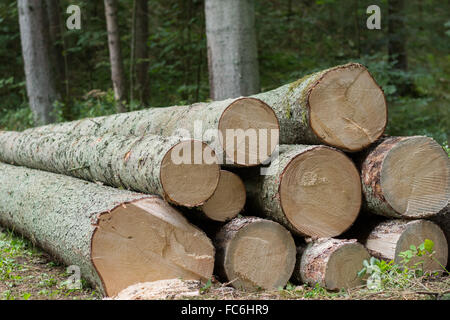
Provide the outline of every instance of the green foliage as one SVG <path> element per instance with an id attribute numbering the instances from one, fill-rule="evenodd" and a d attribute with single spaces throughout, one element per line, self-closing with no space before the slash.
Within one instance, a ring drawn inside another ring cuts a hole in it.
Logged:
<path id="1" fill-rule="evenodd" d="M 342 63 L 357 61 L 367 66 L 385 92 L 389 107 L 389 118 L 387 133 L 391 135 L 426 135 L 434 138 L 448 151 L 448 137 L 450 125 L 449 91 L 450 75 L 450 22 L 448 15 L 450 3 L 434 0 L 408 2 L 403 11 L 406 24 L 404 30 L 408 59 L 407 71 L 395 69 L 395 62 L 388 59 L 387 42 L 397 35 L 388 32 L 388 0 L 374 2 L 369 0 L 351 1 L 321 0 L 296 1 L 288 0 L 255 0 L 259 65 L 262 92 L 292 82 L 307 74 Z M 204 15 L 204 0 L 156 0 L 149 2 L 149 35 L 147 43 L 150 53 L 148 70 L 150 94 L 149 106 L 156 107 L 184 104 L 208 100 L 209 94 L 207 54 Z M 80 0 L 76 3 L 82 7 L 82 30 L 64 30 L 64 56 L 67 60 L 69 97 L 55 104 L 55 117 L 58 122 L 114 113 L 116 109 L 113 97 L 103 3 L 99 1 Z M 28 108 L 19 31 L 17 2 L 3 1 L 0 7 L 0 129 L 22 130 L 33 125 L 32 116 Z M 119 0 L 118 17 L 126 79 L 130 79 L 131 33 L 132 1 Z M 367 30 L 365 23 L 367 18 L 366 9 L 372 3 L 381 7 L 381 30 Z M 64 10 L 72 1 L 61 0 L 61 16 L 63 23 L 67 15 Z M 136 110 L 145 107 L 135 100 L 128 103 L 127 110 Z M 401 90 L 407 83 L 410 90 Z"/>
<path id="2" fill-rule="evenodd" d="M 419 246 L 411 245 L 409 249 L 400 253 L 398 257 L 402 258 L 399 264 L 395 264 L 393 260 L 388 262 L 371 257 L 369 261 L 365 260 L 363 262 L 363 267 L 358 274 L 359 277 L 365 277 L 367 282 L 367 287 L 372 290 L 380 290 L 395 287 L 406 288 L 411 285 L 411 282 L 419 277 L 427 276 L 426 275 L 423 269 L 424 259 L 431 259 L 439 264 L 444 272 L 449 273 L 442 264 L 434 257 L 435 251 L 433 250 L 434 246 L 434 242 L 430 239 L 426 239 Z"/>

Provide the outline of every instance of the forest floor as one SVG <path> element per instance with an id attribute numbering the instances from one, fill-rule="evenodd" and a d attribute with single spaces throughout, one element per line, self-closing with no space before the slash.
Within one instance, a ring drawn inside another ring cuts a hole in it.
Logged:
<path id="1" fill-rule="evenodd" d="M 47 254 L 38 248 L 34 247 L 28 240 L 21 237 L 6 229 L 0 229 L 0 299 L 5 300 L 95 300 L 104 298 L 98 292 L 88 286 L 86 282 L 82 280 L 80 289 L 69 288 L 66 283 L 71 275 L 67 270 L 65 266 L 56 262 Z M 441 299 L 450 300 L 450 276 L 433 276 L 433 277 L 413 279 L 403 286 L 395 287 L 388 290 L 376 291 L 370 290 L 364 287 L 336 292 L 332 292 L 318 286 L 310 287 L 306 285 L 298 286 L 288 284 L 284 289 L 271 292 L 264 291 L 250 293 L 237 290 L 214 281 L 196 287 L 189 295 L 163 296 L 159 298 L 172 299 L 244 300 L 291 299 L 348 300 L 352 299 L 359 300 L 420 300 Z"/>

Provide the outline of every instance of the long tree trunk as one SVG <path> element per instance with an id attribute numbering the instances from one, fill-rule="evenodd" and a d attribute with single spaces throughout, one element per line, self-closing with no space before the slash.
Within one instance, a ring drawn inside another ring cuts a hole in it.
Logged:
<path id="1" fill-rule="evenodd" d="M 361 203 L 361 185 L 358 171 L 350 159 L 343 153 L 331 147 L 314 145 L 281 145 L 279 156 L 272 161 L 265 175 L 251 172 L 242 172 L 247 191 L 247 202 L 250 209 L 257 214 L 271 219 L 278 222 L 293 232 L 302 236 L 321 237 L 331 237 L 339 235 L 349 228 L 358 216 Z"/>
<path id="2" fill-rule="evenodd" d="M 111 296 L 135 283 L 176 278 L 204 280 L 211 278 L 214 264 L 214 248 L 211 241 L 202 231 L 188 223 L 184 217 L 160 198 L 107 187 L 66 176 L 0 163 L 0 175 L 2 179 L 0 186 L 0 223 L 24 235 L 65 264 L 79 266 L 82 277 L 90 282 L 106 295 Z"/>
<path id="3" fill-rule="evenodd" d="M 365 239 L 365 245 L 371 255 L 388 261 L 392 260 L 397 264 L 401 264 L 402 258 L 399 254 L 404 251 L 409 250 L 411 245 L 418 247 L 427 239 L 433 241 L 434 245 L 433 249 L 435 252 L 432 259 L 426 255 L 413 257 L 407 266 L 411 266 L 423 260 L 422 269 L 425 271 L 443 271 L 440 265 L 446 266 L 448 258 L 448 243 L 442 230 L 435 223 L 425 220 L 416 220 L 412 221 L 393 219 L 382 222 L 377 225 L 371 232 L 367 239 Z"/>
<path id="4" fill-rule="evenodd" d="M 27 91 L 30 107 L 33 113 L 33 117 L 36 124 L 40 125 L 50 123 L 54 121 L 53 104 L 58 98 L 55 81 L 50 62 L 49 47 L 49 36 L 48 23 L 43 1 L 19 0 L 18 5 L 21 40 Z"/>
<path id="5" fill-rule="evenodd" d="M 351 63 L 335 67 L 306 76 L 299 80 L 276 89 L 252 96 L 265 102 L 273 108 L 280 122 L 280 144 L 326 144 L 347 151 L 356 151 L 364 149 L 379 138 L 384 132 L 387 122 L 387 107 L 385 97 L 382 90 L 365 67 L 356 63 Z"/>
<path id="6" fill-rule="evenodd" d="M 121 49 L 119 30 L 117 11 L 117 4 L 116 0 L 104 0 L 105 12 L 107 25 L 108 39 L 111 69 L 111 77 L 113 84 L 114 92 L 117 103 L 117 112 L 126 112 L 125 104 L 127 97 L 126 84 Z"/>
<path id="7" fill-rule="evenodd" d="M 369 260 L 370 256 L 368 252 L 362 244 L 358 243 L 355 239 L 349 240 L 344 240 L 328 238 L 323 238 L 311 242 L 306 246 L 298 247 L 297 263 L 292 277 L 299 282 L 307 283 L 313 286 L 317 284 L 330 290 L 336 290 L 344 288 L 352 288 L 363 284 L 362 279 L 358 277 L 358 273 L 363 267 L 363 260 Z"/>
<path id="8" fill-rule="evenodd" d="M 373 213 L 389 217 L 413 219 L 432 217 L 446 206 L 450 197 L 450 162 L 446 153 L 441 146 L 432 139 L 424 136 L 414 136 L 410 137 L 391 137 L 383 139 L 362 154 L 361 178 L 366 207 Z"/>
<path id="9" fill-rule="evenodd" d="M 278 133 L 279 127 L 277 118 L 273 110 L 267 105 L 259 100 L 252 98 L 241 98 L 207 103 L 199 103 L 188 106 L 176 106 L 164 108 L 154 108 L 133 112 L 51 125 L 29 130 L 35 132 L 50 132 L 69 133 L 73 135 L 94 135 L 98 136 L 108 133 L 114 133 L 126 136 L 130 135 L 141 136 L 149 134 L 161 135 L 167 137 L 174 135 L 182 135 L 204 141 L 214 148 L 218 157 L 229 165 L 246 166 L 255 166 L 268 159 L 278 143 Z M 257 137 L 254 139 L 245 140 L 247 137 Z"/>
<path id="10" fill-rule="evenodd" d="M 218 100 L 250 95 L 259 92 L 260 88 L 258 58 L 255 25 L 254 0 L 237 0 L 233 1 L 213 0 L 205 0 L 206 29 L 210 80 L 210 95 L 213 100 Z"/>
<path id="11" fill-rule="evenodd" d="M 177 137 L 163 138 L 159 136 L 133 137 L 127 137 L 110 134 L 99 136 L 73 136 L 65 134 L 20 133 L 16 132 L 0 132 L 0 161 L 72 176 L 95 182 L 101 182 L 112 186 L 160 195 L 169 202 L 183 206 L 192 207 L 201 205 L 213 195 L 219 181 L 220 169 L 212 149 L 202 142 Z"/>
<path id="12" fill-rule="evenodd" d="M 136 71 L 136 88 L 141 105 L 145 105 L 148 103 L 149 95 L 148 71 L 149 65 L 149 55 L 147 41 L 148 41 L 149 27 L 148 21 L 149 19 L 148 0 L 136 0 L 135 27 L 135 37 L 136 41 L 135 48 L 135 55 L 136 61 L 135 65 Z"/>
<path id="13" fill-rule="evenodd" d="M 215 243 L 217 250 L 217 258 L 216 269 L 219 275 L 229 282 L 236 288 L 248 290 L 257 290 L 258 288 L 269 289 L 276 289 L 280 286 L 284 287 L 291 276 L 295 265 L 296 253 L 295 243 L 290 233 L 278 223 L 268 220 L 253 217 L 235 218 L 222 227 L 215 237 Z"/>

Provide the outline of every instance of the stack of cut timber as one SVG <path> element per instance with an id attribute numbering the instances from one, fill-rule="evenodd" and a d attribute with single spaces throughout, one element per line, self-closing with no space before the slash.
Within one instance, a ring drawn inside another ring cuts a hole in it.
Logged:
<path id="1" fill-rule="evenodd" d="M 433 139 L 425 137 L 382 137 L 387 123 L 387 107 L 384 93 L 364 66 L 355 62 L 310 74 L 293 83 L 254 96 L 182 106 L 159 108 L 49 125 L 20 132 L 0 132 L 0 176 L 6 181 L 0 187 L 0 222 L 22 233 L 66 263 L 80 266 L 83 275 L 107 295 L 114 295 L 132 284 L 176 278 L 205 280 L 215 275 L 222 281 L 242 290 L 273 289 L 284 286 L 288 280 L 322 286 L 332 290 L 364 284 L 357 274 L 370 255 L 400 263 L 399 253 L 428 239 L 434 241 L 435 259 L 424 261 L 424 270 L 435 270 L 448 262 L 448 243 L 440 227 L 429 219 L 448 227 L 448 215 L 436 214 L 447 206 L 450 193 L 450 166 L 448 156 Z M 374 225 L 362 222 L 371 215 L 380 218 Z"/>

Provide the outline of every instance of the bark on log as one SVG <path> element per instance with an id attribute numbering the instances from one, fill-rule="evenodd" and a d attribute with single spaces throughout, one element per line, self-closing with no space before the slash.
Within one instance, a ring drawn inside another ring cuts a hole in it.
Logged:
<path id="1" fill-rule="evenodd" d="M 215 243 L 217 252 L 216 259 L 216 273 L 224 279 L 230 282 L 233 287 L 245 290 L 253 291 L 259 288 L 268 289 L 275 289 L 281 286 L 285 286 L 292 274 L 295 265 L 296 251 L 294 240 L 289 232 L 279 224 L 272 221 L 254 217 L 235 218 L 222 227 L 215 237 Z"/>
<path id="2" fill-rule="evenodd" d="M 439 225 L 439 226 L 443 231 L 446 237 L 448 245 L 450 242 L 450 205 L 448 205 L 435 216 L 432 219 L 432 221 Z M 450 261 L 447 261 L 447 270 L 449 270 L 450 266 Z M 449 248 L 448 256 L 450 257 L 450 244 L 449 246 L 448 250 Z"/>
<path id="3" fill-rule="evenodd" d="M 342 152 L 328 146 L 282 145 L 278 157 L 271 162 L 266 175 L 253 174 L 244 180 L 246 185 L 249 208 L 256 214 L 276 221 L 298 235 L 316 237 L 333 237 L 342 233 L 352 225 L 358 215 L 361 204 L 361 186 L 359 174 L 352 161 Z"/>
<path id="4" fill-rule="evenodd" d="M 36 244 L 66 264 L 79 266 L 82 276 L 108 296 L 114 295 L 134 283 L 176 278 L 208 280 L 212 275 L 215 251 L 211 241 L 202 231 L 192 225 L 178 212 L 157 196 L 150 196 L 112 188 L 57 174 L 0 163 L 0 175 L 2 179 L 0 186 L 0 223 L 29 238 Z"/>
<path id="5" fill-rule="evenodd" d="M 389 260 L 394 260 L 394 263 L 399 264 L 402 259 L 398 254 L 404 251 L 409 250 L 411 245 L 415 245 L 417 247 L 427 239 L 433 240 L 434 244 L 433 250 L 435 251 L 434 258 L 444 266 L 447 264 L 448 254 L 448 243 L 442 230 L 435 223 L 425 220 L 416 220 L 412 221 L 395 219 L 382 222 L 373 229 L 365 243 L 370 254 L 380 259 Z M 442 271 L 442 269 L 436 261 L 426 256 L 421 257 L 415 257 L 410 261 L 409 265 L 413 265 L 418 262 L 423 260 L 423 271 Z"/>
<path id="6" fill-rule="evenodd" d="M 382 90 L 365 67 L 356 63 L 351 63 L 335 67 L 306 76 L 295 82 L 270 91 L 252 96 L 265 102 L 273 108 L 280 122 L 280 144 L 324 144 L 336 147 L 351 152 L 361 150 L 368 146 L 379 138 L 384 132 L 387 122 L 387 109 L 385 97 Z"/>
<path id="7" fill-rule="evenodd" d="M 106 134 L 102 136 L 75 136 L 64 134 L 27 133 L 9 132 L 0 132 L 0 161 L 52 172 L 69 175 L 91 181 L 104 183 L 108 185 L 153 194 L 161 195 L 165 200 L 175 204 L 189 207 L 200 206 L 213 195 L 219 181 L 220 169 L 214 156 L 214 151 L 202 142 L 184 139 L 179 137 L 164 138 L 159 136 L 127 137 L 110 134 Z"/>
<path id="8" fill-rule="evenodd" d="M 297 281 L 314 285 L 318 284 L 330 290 L 336 290 L 344 288 L 352 288 L 363 284 L 362 278 L 358 277 L 358 273 L 363 267 L 363 260 L 369 260 L 370 256 L 368 252 L 363 245 L 359 243 L 354 239 L 350 240 L 325 238 L 310 242 L 307 246 L 298 248 L 297 263 L 292 277 Z"/>
<path id="9" fill-rule="evenodd" d="M 246 192 L 244 184 L 238 175 L 225 170 L 221 170 L 218 186 L 211 198 L 208 199 L 201 207 L 202 213 L 208 218 L 217 221 L 223 222 L 228 221 L 236 217 L 241 212 L 244 207 L 246 199 Z"/>
<path id="10" fill-rule="evenodd" d="M 266 104 L 259 100 L 251 98 L 239 98 L 207 103 L 199 103 L 188 106 L 177 106 L 162 108 L 154 108 L 132 112 L 57 124 L 29 129 L 29 131 L 40 132 L 49 132 L 68 133 L 76 135 L 94 135 L 99 136 L 108 133 L 114 133 L 126 136 L 130 135 L 141 136 L 149 134 L 161 135 L 166 137 L 174 135 L 179 135 L 203 141 L 215 149 L 217 155 L 222 159 L 222 152 L 226 159 L 222 161 L 230 165 L 245 166 L 256 166 L 269 158 L 278 143 L 278 133 L 279 127 L 278 120 L 273 110 Z M 246 137 L 258 136 L 260 139 L 251 139 L 250 143 L 246 141 Z M 238 134 L 237 139 L 233 134 Z M 267 133 L 267 139 L 263 136 Z"/>
<path id="11" fill-rule="evenodd" d="M 424 218 L 434 216 L 447 205 L 450 197 L 450 162 L 446 153 L 439 144 L 431 138 L 420 136 L 410 137 L 390 137 L 382 140 L 369 150 L 362 163 L 361 168 L 362 185 L 367 207 L 371 212 L 389 217 L 413 219 Z"/>

